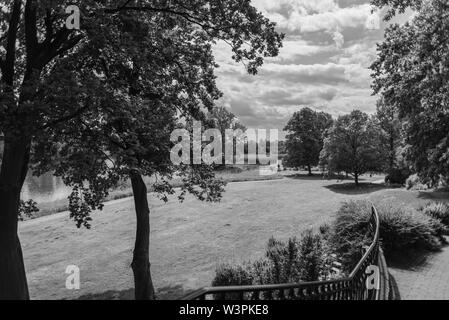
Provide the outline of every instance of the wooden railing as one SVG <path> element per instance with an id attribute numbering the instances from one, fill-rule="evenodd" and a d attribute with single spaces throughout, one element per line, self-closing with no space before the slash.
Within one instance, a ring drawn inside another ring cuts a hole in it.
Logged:
<path id="1" fill-rule="evenodd" d="M 381 294 L 389 291 L 385 288 L 381 288 L 369 289 L 366 283 L 368 277 L 367 268 L 371 266 L 376 266 L 380 272 L 380 286 L 389 285 L 385 278 L 388 274 L 383 258 L 379 242 L 379 217 L 376 209 L 373 205 L 372 214 L 369 223 L 369 232 L 373 239 L 371 244 L 361 259 L 348 278 L 329 281 L 288 284 L 265 285 L 243 286 L 217 287 L 204 288 L 196 291 L 182 298 L 182 300 L 208 300 L 212 299 L 219 300 L 322 300 L 381 300 L 386 294 Z"/>

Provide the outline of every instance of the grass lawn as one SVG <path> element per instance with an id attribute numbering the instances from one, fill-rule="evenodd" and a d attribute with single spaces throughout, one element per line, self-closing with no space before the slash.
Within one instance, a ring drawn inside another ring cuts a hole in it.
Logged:
<path id="1" fill-rule="evenodd" d="M 149 198 L 151 206 L 151 256 L 153 280 L 161 298 L 176 298 L 190 290 L 209 285 L 213 277 L 216 266 L 221 262 L 240 262 L 261 257 L 267 240 L 272 236 L 282 239 L 294 236 L 311 227 L 316 227 L 333 218 L 340 203 L 346 200 L 370 198 L 374 201 L 402 201 L 407 204 L 419 205 L 426 202 L 431 195 L 420 192 L 411 192 L 400 189 L 388 190 L 377 187 L 362 188 L 358 189 L 343 187 L 334 180 L 324 180 L 319 177 L 300 175 L 279 180 L 230 183 L 221 204 L 202 203 L 190 198 L 180 205 L 174 198 L 164 205 L 150 193 Z M 103 212 L 95 213 L 92 230 L 77 229 L 66 212 L 20 223 L 20 231 L 32 299 L 117 298 L 132 298 L 133 276 L 130 268 L 135 232 L 135 220 L 132 199 L 121 199 L 107 204 Z M 69 291 L 65 289 L 65 270 L 68 265 L 78 265 L 81 270 L 81 291 Z M 380 177 L 373 177 L 373 182 Z"/>
<path id="2" fill-rule="evenodd" d="M 258 167 L 252 166 L 242 166 L 243 171 L 229 170 L 218 171 L 215 176 L 227 182 L 259 181 L 263 181 L 280 179 L 283 177 L 281 173 L 277 173 L 272 175 L 266 176 L 260 175 Z M 31 219 L 37 218 L 61 212 L 68 210 L 68 201 L 66 195 L 65 195 L 60 199 L 48 202 L 42 202 L 38 203 L 39 212 L 35 213 Z M 107 201 L 122 199 L 132 196 L 132 189 L 129 181 L 125 181 L 115 190 L 111 191 Z M 155 179 L 146 177 L 144 179 L 149 186 L 155 181 Z M 172 183 L 174 187 L 180 186 L 181 182 L 175 179 Z M 70 195 L 70 189 L 68 188 L 63 191 Z M 25 218 L 28 220 L 31 218 Z"/>

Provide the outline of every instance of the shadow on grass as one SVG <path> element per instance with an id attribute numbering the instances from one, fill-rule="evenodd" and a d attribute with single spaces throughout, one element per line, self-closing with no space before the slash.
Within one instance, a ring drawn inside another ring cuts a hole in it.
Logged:
<path id="1" fill-rule="evenodd" d="M 403 252 L 391 253 L 386 257 L 388 266 L 394 268 L 403 270 L 414 271 L 419 271 L 423 268 L 425 268 L 432 256 L 440 252 L 439 250 L 431 251 L 423 249 L 408 251 Z"/>
<path id="2" fill-rule="evenodd" d="M 76 300 L 135 300 L 134 287 L 129 289 L 120 291 L 114 291 L 112 290 L 101 293 L 89 294 L 81 296 Z M 156 296 L 157 300 L 176 300 L 188 294 L 191 291 L 185 291 L 181 284 L 176 286 L 171 286 L 160 288 L 157 292 Z"/>
<path id="3" fill-rule="evenodd" d="M 389 300 L 401 300 L 401 296 L 400 292 L 399 287 L 395 278 L 390 273 L 389 276 L 389 283 L 390 289 L 389 296 Z"/>
<path id="4" fill-rule="evenodd" d="M 386 186 L 382 184 L 364 183 L 360 183 L 359 186 L 356 186 L 355 183 L 342 183 L 338 184 L 335 184 L 324 187 L 326 188 L 333 192 L 348 195 L 356 195 L 367 194 L 382 190 L 387 188 Z"/>
<path id="5" fill-rule="evenodd" d="M 315 174 L 311 175 L 299 173 L 295 174 L 289 174 L 284 176 L 287 178 L 301 180 L 325 180 L 321 174 Z"/>
<path id="6" fill-rule="evenodd" d="M 135 296 L 134 295 L 134 289 L 132 288 L 130 289 L 119 291 L 114 291 L 112 290 L 101 293 L 90 294 L 84 295 L 79 297 L 78 300 L 134 300 Z"/>
<path id="7" fill-rule="evenodd" d="M 449 192 L 445 190 L 437 190 L 435 191 L 419 191 L 419 193 L 418 198 L 427 200 L 438 201 L 449 201 Z"/>

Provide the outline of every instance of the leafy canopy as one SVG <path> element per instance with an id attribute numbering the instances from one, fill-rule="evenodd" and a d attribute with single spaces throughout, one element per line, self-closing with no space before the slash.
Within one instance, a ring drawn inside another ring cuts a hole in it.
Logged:
<path id="1" fill-rule="evenodd" d="M 324 142 L 324 137 L 326 130 L 332 125 L 333 120 L 330 114 L 315 111 L 309 108 L 304 108 L 295 113 L 288 123 L 284 130 L 288 132 L 286 146 L 288 154 L 286 161 L 288 165 L 296 167 L 303 166 L 313 166 L 319 164 L 319 158 Z"/>
<path id="2" fill-rule="evenodd" d="M 414 165 L 415 169 L 426 183 L 437 183 L 440 178 L 449 177 L 449 142 L 448 138 L 449 126 L 449 108 L 448 91 L 449 57 L 447 50 L 449 43 L 447 36 L 449 29 L 449 2 L 440 0 L 434 0 L 423 3 L 413 20 L 403 25 L 394 24 L 386 30 L 385 39 L 378 47 L 378 58 L 372 66 L 375 92 L 383 95 L 386 103 L 397 109 L 405 128 L 408 158 Z"/>
<path id="3" fill-rule="evenodd" d="M 195 167 L 175 167 L 170 162 L 170 132 L 191 119 L 203 120 L 208 110 L 212 110 L 216 100 L 222 95 L 216 84 L 214 71 L 217 67 L 212 54 L 212 46 L 218 41 L 224 41 L 231 46 L 234 60 L 243 63 L 250 74 L 256 74 L 264 59 L 278 54 L 283 36 L 275 31 L 275 26 L 252 6 L 249 1 L 201 1 L 123 1 L 121 5 L 114 1 L 76 1 L 82 11 L 81 30 L 68 30 L 61 26 L 65 20 L 64 10 L 69 1 L 27 1 L 24 7 L 21 1 L 8 2 L 0 1 L 5 6 L 0 33 L 0 47 L 2 74 L 0 125 L 4 134 L 31 137 L 32 141 L 31 163 L 34 174 L 53 172 L 74 189 L 69 199 L 72 216 L 79 225 L 89 226 L 91 210 L 102 209 L 102 201 L 116 184 L 133 172 L 159 178 L 154 188 L 167 201 L 167 195 L 174 193 L 172 178 L 179 178 L 182 182 L 181 201 L 188 192 L 202 200 L 217 201 L 223 190 L 223 183 L 215 179 L 211 168 L 203 165 Z M 15 50 L 8 46 L 9 39 L 15 35 L 17 44 Z M 13 33 L 16 19 L 17 27 Z"/>
<path id="4" fill-rule="evenodd" d="M 383 158 L 381 143 L 381 131 L 375 118 L 370 116 L 358 110 L 356 110 L 347 115 L 340 116 L 329 131 L 324 144 L 324 148 L 321 154 L 321 160 L 323 164 L 327 165 L 330 171 L 335 171 L 339 172 L 344 171 L 354 174 L 356 178 L 360 175 L 369 171 L 376 171 L 382 168 Z"/>

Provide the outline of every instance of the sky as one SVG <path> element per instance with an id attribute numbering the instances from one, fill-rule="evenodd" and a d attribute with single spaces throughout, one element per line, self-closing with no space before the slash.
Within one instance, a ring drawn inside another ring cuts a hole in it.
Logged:
<path id="1" fill-rule="evenodd" d="M 230 48 L 224 43 L 218 43 L 214 49 L 216 61 L 221 66 L 217 70 L 217 84 L 225 95 L 218 103 L 228 108 L 249 128 L 278 129 L 282 130 L 294 112 L 306 106 L 329 113 L 336 117 L 356 109 L 370 113 L 374 113 L 377 97 L 372 95 L 370 71 L 369 67 L 376 58 L 376 43 L 382 41 L 386 24 L 382 19 L 383 12 L 373 12 L 368 0 L 252 0 L 254 6 L 270 19 L 278 24 L 277 30 L 286 34 L 283 47 L 278 57 L 267 59 L 257 75 L 251 76 L 247 74 L 243 65 L 232 61 Z M 410 12 L 396 18 L 394 22 L 402 23 L 410 17 Z"/>

